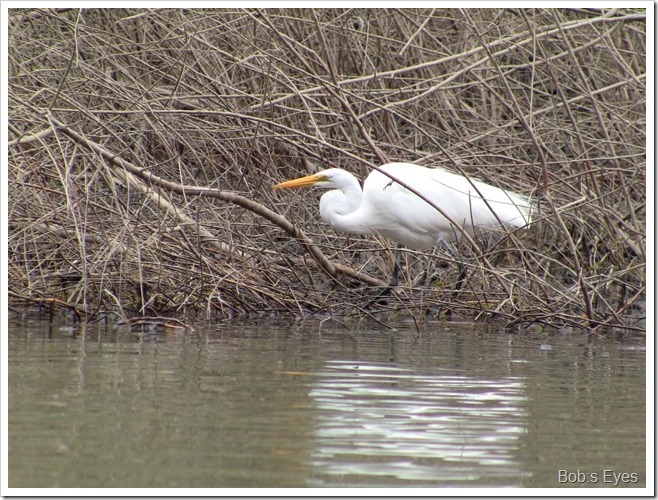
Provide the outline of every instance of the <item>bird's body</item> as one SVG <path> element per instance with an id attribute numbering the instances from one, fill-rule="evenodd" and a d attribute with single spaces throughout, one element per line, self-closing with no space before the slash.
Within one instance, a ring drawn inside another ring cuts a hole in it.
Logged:
<path id="1" fill-rule="evenodd" d="M 460 239 L 460 231 L 451 221 L 455 222 L 471 235 L 479 228 L 496 228 L 502 225 L 512 228 L 519 228 L 530 224 L 531 204 L 527 197 L 472 179 L 449 172 L 441 168 L 429 168 L 407 163 L 389 163 L 378 168 L 391 176 L 390 177 L 374 169 L 364 181 L 363 190 L 356 177 L 341 169 L 326 169 L 317 174 L 274 185 L 276 189 L 309 186 L 315 186 L 332 189 L 320 198 L 320 217 L 336 231 L 357 234 L 376 234 L 392 239 L 414 250 L 425 250 L 440 243 L 454 242 Z M 392 177 L 407 185 L 411 190 L 394 181 Z M 432 205 L 440 208 L 447 216 L 443 214 Z"/>

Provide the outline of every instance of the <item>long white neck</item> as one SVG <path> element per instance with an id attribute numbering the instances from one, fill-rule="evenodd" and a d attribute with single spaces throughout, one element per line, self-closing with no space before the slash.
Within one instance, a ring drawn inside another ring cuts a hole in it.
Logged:
<path id="1" fill-rule="evenodd" d="M 369 234 L 367 222 L 361 218 L 359 209 L 363 196 L 361 187 L 356 177 L 350 175 L 351 179 L 338 189 L 334 189 L 325 193 L 321 198 L 320 203 L 320 212 L 321 218 L 333 228 L 336 232 L 345 232 L 359 234 Z"/>

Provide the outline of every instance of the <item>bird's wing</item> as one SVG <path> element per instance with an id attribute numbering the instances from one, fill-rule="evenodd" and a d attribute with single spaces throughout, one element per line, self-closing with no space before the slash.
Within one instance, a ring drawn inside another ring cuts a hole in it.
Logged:
<path id="1" fill-rule="evenodd" d="M 382 234 L 397 240 L 412 248 L 423 249 L 431 247 L 440 239 L 453 241 L 459 238 L 458 231 L 441 212 L 470 232 L 475 228 L 490 228 L 499 227 L 501 223 L 521 227 L 529 222 L 529 203 L 526 197 L 440 169 L 431 169 L 411 164 L 390 164 L 385 166 L 385 171 L 406 185 L 408 189 L 380 172 L 373 172 L 364 182 L 364 200 L 374 213 L 373 220 L 380 227 L 372 227 Z M 437 210 L 432 204 L 442 209 Z"/>

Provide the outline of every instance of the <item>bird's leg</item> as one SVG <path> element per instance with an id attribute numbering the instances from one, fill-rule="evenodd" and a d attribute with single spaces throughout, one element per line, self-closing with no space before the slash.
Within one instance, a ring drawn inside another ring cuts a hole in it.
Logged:
<path id="1" fill-rule="evenodd" d="M 389 288 L 392 288 L 398 285 L 401 268 L 400 262 L 401 256 L 401 246 L 398 246 L 394 252 L 394 263 L 393 272 L 388 285 Z"/>
<path id="2" fill-rule="evenodd" d="M 401 268 L 400 260 L 401 258 L 401 250 L 402 246 L 399 246 L 394 252 L 394 264 L 393 271 L 391 277 L 387 286 L 378 292 L 376 294 L 366 305 L 366 308 L 370 307 L 373 303 L 377 303 L 383 298 L 390 294 L 394 288 L 398 285 Z"/>
<path id="3" fill-rule="evenodd" d="M 427 259 L 425 266 L 412 280 L 412 287 L 422 286 L 427 287 L 431 286 L 431 283 L 435 277 L 432 271 L 431 259 Z"/>
<path id="4" fill-rule="evenodd" d="M 465 267 L 461 261 L 460 260 L 459 265 L 460 273 L 456 284 L 454 294 L 457 294 L 461 289 L 464 281 L 467 275 L 467 272 Z"/>
<path id="5" fill-rule="evenodd" d="M 459 269 L 459 274 L 455 288 L 455 294 L 460 290 L 467 275 L 467 271 L 462 259 L 461 256 L 452 243 L 445 239 L 441 237 L 440 241 L 446 250 L 450 255 L 458 263 Z"/>

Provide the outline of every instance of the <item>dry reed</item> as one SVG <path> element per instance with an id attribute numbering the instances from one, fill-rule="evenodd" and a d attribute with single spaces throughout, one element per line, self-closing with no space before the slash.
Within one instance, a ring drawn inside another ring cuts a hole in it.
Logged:
<path id="1" fill-rule="evenodd" d="M 643 329 L 646 282 L 646 78 L 646 11 L 637 9 L 263 9 L 16 9 L 9 17 L 9 285 L 11 302 L 58 305 L 92 318 L 105 314 L 229 317 L 249 315 L 400 315 L 450 314 L 477 319 L 501 319 L 510 324 Z M 405 252 L 403 282 L 387 300 L 366 305 L 391 273 L 391 243 L 380 238 L 337 235 L 320 222 L 315 193 L 273 193 L 272 184 L 331 165 L 365 176 L 374 165 L 389 161 L 409 161 L 428 166 L 437 165 L 533 196 L 540 209 L 529 230 L 482 235 L 460 248 L 460 258 L 470 272 L 464 289 L 453 294 L 458 267 L 439 248 L 427 253 Z"/>

